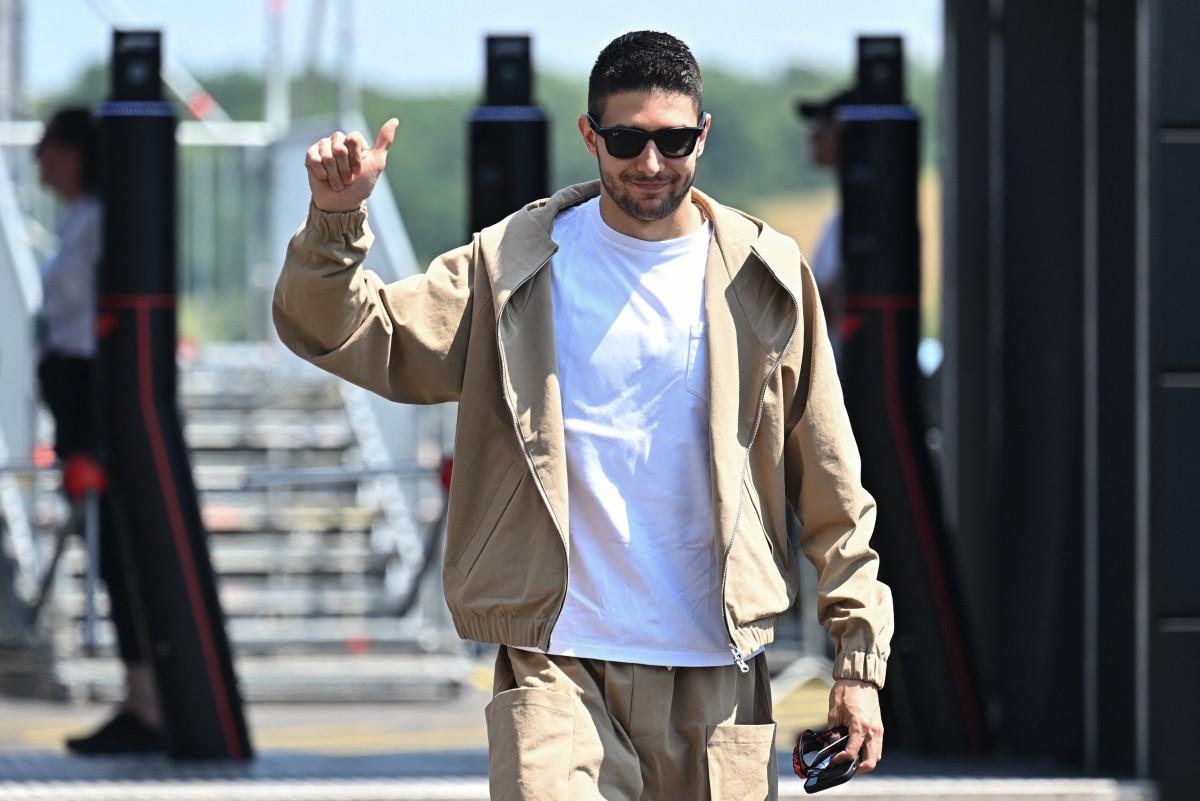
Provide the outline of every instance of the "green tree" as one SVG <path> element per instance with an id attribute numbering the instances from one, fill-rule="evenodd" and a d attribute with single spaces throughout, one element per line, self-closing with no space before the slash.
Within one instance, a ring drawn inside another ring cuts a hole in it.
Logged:
<path id="1" fill-rule="evenodd" d="M 830 176 L 809 164 L 806 129 L 794 110 L 799 98 L 821 98 L 851 83 L 849 74 L 798 64 L 775 77 L 766 79 L 747 78 L 720 68 L 705 70 L 705 107 L 715 117 L 710 141 L 698 171 L 697 186 L 726 203 L 751 210 L 768 198 L 830 187 Z M 399 94 L 382 87 L 367 87 L 363 93 L 363 112 L 373 134 L 386 118 L 396 115 L 401 122 L 387 173 L 419 259 L 423 262 L 467 240 L 467 121 L 472 108 L 481 100 L 478 89 L 432 95 Z M 586 78 L 543 73 L 535 77 L 534 98 L 550 119 L 550 189 L 595 178 L 597 167 L 580 142 L 576 121 L 586 106 Z M 264 100 L 263 76 L 251 71 L 233 70 L 202 76 L 201 83 L 234 120 L 262 120 Z M 907 70 L 910 99 L 922 114 L 922 158 L 927 165 L 936 164 L 938 123 L 938 71 L 910 62 Z M 319 74 L 293 82 L 292 103 L 297 114 L 329 114 L 337 107 L 337 82 L 332 76 Z M 98 63 L 85 70 L 63 94 L 38 104 L 39 117 L 65 102 L 95 103 L 107 96 L 107 65 Z"/>

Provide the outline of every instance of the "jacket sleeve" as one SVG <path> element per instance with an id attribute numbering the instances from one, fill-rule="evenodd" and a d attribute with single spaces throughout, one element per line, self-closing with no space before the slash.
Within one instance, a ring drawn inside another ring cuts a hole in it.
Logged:
<path id="1" fill-rule="evenodd" d="M 801 549 L 818 572 L 817 613 L 820 623 L 828 629 L 836 647 L 834 677 L 869 681 L 883 687 L 893 628 L 893 612 L 890 589 L 878 580 L 878 554 L 869 546 L 876 518 L 875 501 L 862 485 L 859 453 L 846 411 L 815 282 L 807 265 L 803 265 L 802 307 L 805 345 L 801 358 L 807 363 L 798 370 L 808 378 L 797 387 L 798 418 L 787 436 L 785 457 L 788 496 L 802 524 Z"/>
<path id="2" fill-rule="evenodd" d="M 390 399 L 410 403 L 431 403 L 459 400 L 471 314 L 472 244 L 450 252 L 433 261 L 426 273 L 385 285 L 376 273 L 362 268 L 373 239 L 367 221 L 365 205 L 352 212 L 324 213 L 311 204 L 307 221 L 291 239 L 273 298 L 273 320 L 281 340 L 297 355 L 332 373 Z"/>

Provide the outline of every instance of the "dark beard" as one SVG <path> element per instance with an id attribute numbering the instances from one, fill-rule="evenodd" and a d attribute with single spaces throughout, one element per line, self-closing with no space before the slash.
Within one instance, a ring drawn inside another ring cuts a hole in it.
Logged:
<path id="1" fill-rule="evenodd" d="M 687 177 L 686 183 L 678 193 L 670 194 L 661 200 L 656 207 L 647 209 L 639 205 L 628 192 L 619 192 L 617 187 L 611 184 L 609 178 L 603 169 L 599 169 L 600 177 L 603 186 L 619 208 L 629 216 L 636 220 L 648 222 L 660 220 L 669 216 L 677 210 L 688 195 L 694 181 L 694 172 Z M 599 156 L 597 160 L 599 167 Z"/>

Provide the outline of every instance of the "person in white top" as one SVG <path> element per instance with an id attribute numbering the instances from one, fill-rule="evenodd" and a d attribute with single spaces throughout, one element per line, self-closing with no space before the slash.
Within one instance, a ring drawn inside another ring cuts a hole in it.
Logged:
<path id="1" fill-rule="evenodd" d="M 564 211 L 554 222 L 559 250 L 552 263 L 554 321 L 569 481 L 570 523 L 575 546 L 570 552 L 571 583 L 551 644 L 552 653 L 650 665 L 707 666 L 727 664 L 729 657 L 719 611 L 719 578 L 712 547 L 703 281 L 712 231 L 706 223 L 685 236 L 659 241 L 634 238 L 610 228 L 602 217 L 602 197 Z M 663 591 L 680 602 L 647 608 L 646 598 Z"/>
<path id="2" fill-rule="evenodd" d="M 842 210 L 840 201 L 829 213 L 820 234 L 811 266 L 821 294 L 831 339 L 836 357 L 841 361 L 842 344 L 841 327 L 844 309 L 844 277 L 842 269 Z M 796 105 L 797 114 L 809 124 L 809 154 L 812 165 L 830 172 L 836 185 L 840 180 L 840 162 L 839 141 L 841 126 L 836 113 L 841 106 L 853 104 L 856 100 L 856 91 L 852 88 L 835 93 L 822 101 L 801 101 Z"/>
<path id="3" fill-rule="evenodd" d="M 871 771 L 883 746 L 879 702 L 891 635 L 891 593 L 876 579 L 877 556 L 868 546 L 875 504 L 859 481 L 857 452 L 844 410 L 811 274 L 794 244 L 765 225 L 692 189 L 712 123 L 703 106 L 699 66 L 685 44 L 669 34 L 639 30 L 616 38 L 597 57 L 578 129 L 600 178 L 531 204 L 434 262 L 424 275 L 387 285 L 362 266 L 371 242 L 364 205 L 386 164 L 398 120 L 384 122 L 372 147 L 360 132 L 335 133 L 310 146 L 305 159 L 312 199 L 308 220 L 292 239 L 274 297 L 274 320 L 282 340 L 298 354 L 351 381 L 405 402 L 460 401 L 443 585 L 461 635 L 499 644 L 492 701 L 487 710 L 492 799 L 764 799 L 777 797 L 775 734 L 765 654 L 775 618 L 795 599 L 794 536 L 821 574 L 821 614 L 840 644 L 828 722 L 848 728 L 847 750 L 833 758 L 847 770 Z"/>
<path id="4" fill-rule="evenodd" d="M 97 276 L 103 249 L 103 207 L 97 195 L 98 163 L 96 126 L 88 108 L 64 108 L 51 117 L 35 150 L 41 181 L 63 204 L 56 225 L 59 247 L 42 267 L 43 306 L 39 318 L 38 380 L 41 394 L 55 421 L 55 453 L 63 464 L 78 454 L 97 457 L 95 369 L 96 342 Z M 110 616 L 117 634 L 118 651 L 126 671 L 126 696 L 111 719 L 90 735 L 67 739 L 67 748 L 73 753 L 84 755 L 155 752 L 164 750 L 160 711 L 152 669 L 138 638 L 131 608 L 132 598 L 112 532 L 115 520 L 106 497 L 100 499 L 99 568 L 110 598 Z"/>

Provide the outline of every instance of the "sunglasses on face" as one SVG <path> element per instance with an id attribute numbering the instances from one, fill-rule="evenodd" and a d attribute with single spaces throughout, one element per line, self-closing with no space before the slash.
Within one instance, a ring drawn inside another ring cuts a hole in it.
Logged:
<path id="1" fill-rule="evenodd" d="M 684 158 L 692 154 L 710 116 L 704 112 L 700 125 L 693 127 L 674 127 L 651 132 L 625 127 L 601 127 L 589 112 L 587 118 L 590 127 L 598 135 L 604 139 L 609 154 L 615 158 L 630 159 L 640 155 L 649 141 L 653 140 L 660 153 L 666 158 Z"/>

